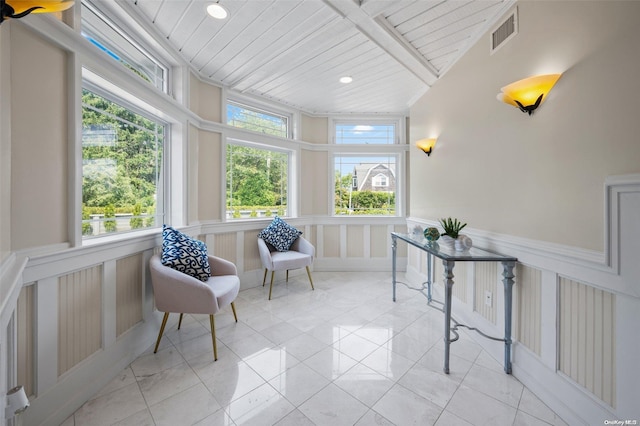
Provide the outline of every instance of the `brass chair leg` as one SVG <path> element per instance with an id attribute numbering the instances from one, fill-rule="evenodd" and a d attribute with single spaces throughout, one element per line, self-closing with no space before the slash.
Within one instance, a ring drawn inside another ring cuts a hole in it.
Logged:
<path id="1" fill-rule="evenodd" d="M 309 266 L 306 267 L 306 268 L 309 279 L 311 284 L 312 290 L 314 290 L 314 287 L 311 274 Z"/>
<path id="2" fill-rule="evenodd" d="M 157 353 L 158 347 L 161 340 L 161 338 L 163 334 L 169 314 L 169 312 L 165 312 L 157 340 L 154 351 L 154 353 Z"/>
<path id="3" fill-rule="evenodd" d="M 265 268 L 264 274 L 263 277 L 263 287 L 264 287 L 266 280 L 267 273 L 267 269 Z"/>
<path id="4" fill-rule="evenodd" d="M 183 317 L 183 313 L 181 313 L 179 319 L 179 321 L 178 328 L 176 329 L 180 330 Z"/>
<path id="5" fill-rule="evenodd" d="M 235 307 L 234 302 L 231 302 L 231 306 L 234 316 L 236 324 L 238 321 L 238 320 Z"/>
<path id="6" fill-rule="evenodd" d="M 273 285 L 275 271 L 272 271 L 271 278 L 270 288 L 269 295 L 269 300 L 271 300 L 272 289 Z"/>
<path id="7" fill-rule="evenodd" d="M 213 346 L 214 356 L 214 361 L 217 361 L 217 349 L 215 333 L 215 328 L 214 315 L 210 314 L 210 323 Z"/>
<path id="8" fill-rule="evenodd" d="M 289 270 L 286 270 L 286 282 L 288 282 L 289 276 Z"/>

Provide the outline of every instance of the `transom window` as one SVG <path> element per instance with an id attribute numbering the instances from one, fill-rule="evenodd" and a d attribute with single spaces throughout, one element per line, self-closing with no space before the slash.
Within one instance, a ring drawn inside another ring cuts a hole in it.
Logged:
<path id="1" fill-rule="evenodd" d="M 335 190 L 334 203 L 334 215 L 373 215 L 396 216 L 396 173 L 397 155 L 383 155 L 367 156 L 355 155 L 334 155 L 334 165 L 335 175 L 334 186 Z"/>
<path id="2" fill-rule="evenodd" d="M 82 94 L 82 230 L 83 238 L 110 233 L 155 227 L 162 223 L 164 212 L 162 167 L 166 129 L 166 124 L 154 117 L 142 113 L 102 94 L 85 88 Z"/>
<path id="3" fill-rule="evenodd" d="M 288 182 L 290 162 L 290 153 L 267 148 L 243 144 L 238 141 L 231 140 L 227 145 L 226 162 L 226 219 L 245 219 L 276 216 L 288 216 Z"/>
<path id="4" fill-rule="evenodd" d="M 396 144 L 398 139 L 397 130 L 397 125 L 393 123 L 361 122 L 335 122 L 335 144 L 369 144 L 373 145 L 392 144 Z"/>
<path id="5" fill-rule="evenodd" d="M 286 138 L 290 137 L 289 120 L 288 116 L 283 115 L 235 102 L 229 101 L 227 104 L 227 124 L 231 126 L 260 133 Z"/>
<path id="6" fill-rule="evenodd" d="M 82 26 L 82 35 L 92 44 L 136 75 L 164 92 L 168 92 L 168 67 L 163 64 L 146 49 L 130 37 L 104 14 L 90 2 L 85 0 L 81 2 Z"/>

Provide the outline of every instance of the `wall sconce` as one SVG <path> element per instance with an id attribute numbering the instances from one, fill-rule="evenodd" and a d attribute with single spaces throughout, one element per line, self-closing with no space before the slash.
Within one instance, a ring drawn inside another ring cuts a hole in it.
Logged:
<path id="1" fill-rule="evenodd" d="M 534 110 L 541 104 L 562 74 L 549 74 L 531 77 L 517 81 L 501 88 L 501 93 L 497 95 L 497 99 L 518 108 L 522 111 L 531 115 Z"/>
<path id="2" fill-rule="evenodd" d="M 25 393 L 23 386 L 16 386 L 7 392 L 6 397 L 5 419 L 9 419 L 25 411 L 29 406 L 29 401 Z"/>
<path id="3" fill-rule="evenodd" d="M 416 142 L 416 147 L 417 147 L 429 156 L 430 156 L 431 153 L 436 143 L 437 139 L 435 138 L 424 138 L 426 139 L 421 139 Z"/>
<path id="4" fill-rule="evenodd" d="M 31 13 L 49 13 L 63 11 L 73 6 L 74 1 L 68 0 L 9 0 L 10 4 L 4 0 L 0 0 L 0 23 L 8 18 L 19 19 Z"/>

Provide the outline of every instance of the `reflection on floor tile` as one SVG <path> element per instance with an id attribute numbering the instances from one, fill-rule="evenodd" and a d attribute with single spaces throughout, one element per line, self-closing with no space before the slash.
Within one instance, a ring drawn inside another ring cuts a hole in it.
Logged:
<path id="1" fill-rule="evenodd" d="M 171 315 L 157 354 L 150 348 L 63 423 L 67 426 L 97 425 L 144 426 L 172 425 L 227 426 L 253 425 L 303 426 L 348 425 L 461 425 L 566 425 L 558 416 L 512 376 L 504 374 L 501 362 L 492 358 L 464 332 L 451 347 L 450 374 L 443 373 L 443 314 L 428 307 L 422 295 L 399 286 L 397 302 L 391 302 L 390 274 L 315 272 L 314 277 L 315 291 L 310 290 L 306 274 L 291 276 L 287 284 L 283 278 L 274 285 L 273 299 L 268 302 L 268 286 L 243 290 L 236 300 L 239 323 L 235 321 L 229 308 L 216 315 L 218 361 L 213 361 L 208 315 L 185 315 L 178 331 L 178 315 Z"/>

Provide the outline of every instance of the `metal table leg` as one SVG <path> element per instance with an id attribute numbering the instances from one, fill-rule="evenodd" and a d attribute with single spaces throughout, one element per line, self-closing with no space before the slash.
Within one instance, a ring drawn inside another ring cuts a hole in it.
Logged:
<path id="1" fill-rule="evenodd" d="M 431 254 L 427 252 L 427 296 L 428 302 L 432 302 L 432 287 L 433 279 L 432 264 L 433 258 Z"/>
<path id="2" fill-rule="evenodd" d="M 392 298 L 395 303 L 396 300 L 396 262 L 397 242 L 397 238 L 396 236 L 392 234 L 392 285 L 393 293 Z"/>
<path id="3" fill-rule="evenodd" d="M 454 283 L 453 276 L 453 270 L 455 263 L 454 261 L 443 260 L 444 270 L 445 297 L 444 310 L 445 317 L 444 344 L 444 372 L 449 375 L 449 357 L 451 340 L 450 336 L 451 322 L 452 288 Z"/>
<path id="4" fill-rule="evenodd" d="M 513 270 L 515 266 L 515 262 L 502 262 L 503 268 L 503 274 L 505 313 L 505 334 L 504 338 L 505 346 L 505 352 L 504 369 L 505 373 L 510 374 L 512 373 L 511 357 L 511 348 L 512 342 L 511 338 L 512 314 L 512 289 L 514 282 L 514 275 Z"/>

